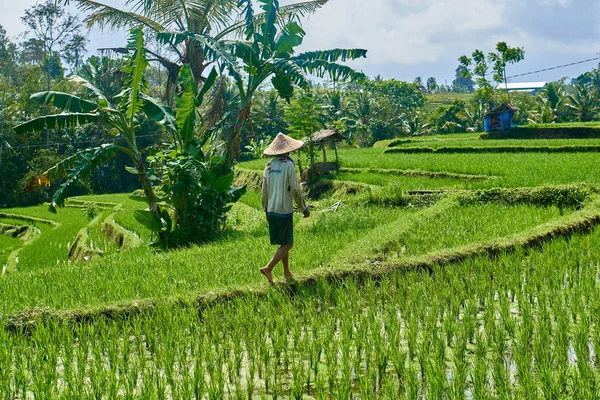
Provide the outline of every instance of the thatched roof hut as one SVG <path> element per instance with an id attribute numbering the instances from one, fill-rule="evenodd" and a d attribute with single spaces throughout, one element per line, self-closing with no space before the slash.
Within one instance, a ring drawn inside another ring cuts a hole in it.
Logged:
<path id="1" fill-rule="evenodd" d="M 342 141 L 347 140 L 347 138 L 343 135 L 334 130 L 322 130 L 312 134 L 309 138 L 305 138 L 305 147 L 308 146 L 320 145 L 323 153 L 323 162 L 316 163 L 315 164 L 311 148 L 311 164 L 307 170 L 303 174 L 303 179 L 307 180 L 311 179 L 315 176 L 320 174 L 339 170 L 339 161 L 336 143 Z M 332 144 L 335 151 L 336 162 L 327 162 L 327 155 L 325 145 L 327 144 Z"/>
<path id="2" fill-rule="evenodd" d="M 321 130 L 311 135 L 311 140 L 315 143 L 319 144 L 324 143 L 333 143 L 341 141 L 346 140 L 346 137 L 334 130 Z"/>

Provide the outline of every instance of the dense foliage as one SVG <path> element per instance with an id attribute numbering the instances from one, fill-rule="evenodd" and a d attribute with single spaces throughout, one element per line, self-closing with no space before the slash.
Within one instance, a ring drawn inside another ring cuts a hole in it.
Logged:
<path id="1" fill-rule="evenodd" d="M 306 56 L 291 54 L 287 46 L 298 46 L 304 34 L 299 24 L 299 16 L 316 10 L 325 2 L 315 1 L 272 8 L 261 3 L 261 13 L 246 4 L 238 10 L 232 2 L 204 10 L 208 17 L 199 25 L 194 25 L 191 10 L 199 4 L 183 3 L 174 12 L 173 19 L 165 18 L 165 11 L 145 3 L 132 10 L 119 10 L 110 6 L 81 0 L 76 2 L 83 11 L 92 13 L 84 20 L 88 25 L 103 24 L 112 27 L 122 27 L 141 22 L 149 34 L 147 50 L 156 62 L 147 69 L 148 94 L 174 105 L 178 73 L 188 59 L 197 85 L 206 79 L 210 63 L 215 62 L 230 74 L 222 74 L 207 94 L 208 100 L 198 109 L 208 127 L 221 122 L 221 129 L 215 135 L 216 142 L 229 144 L 230 152 L 245 151 L 240 159 L 259 156 L 267 143 L 280 131 L 302 138 L 319 129 L 334 129 L 347 136 L 349 146 L 366 147 L 378 141 L 399 137 L 482 131 L 485 113 L 492 107 L 509 100 L 520 109 L 514 120 L 517 125 L 597 120 L 599 108 L 600 69 L 594 69 L 570 81 L 551 82 L 535 96 L 492 90 L 478 90 L 490 84 L 476 86 L 471 78 L 477 69 L 494 70 L 497 79 L 504 78 L 507 65 L 524 57 L 523 49 L 501 46 L 489 55 L 477 53 L 477 58 L 467 58 L 456 70 L 456 79 L 451 86 L 438 85 L 434 77 L 407 82 L 377 77 L 360 82 L 342 83 L 340 73 L 350 73 L 333 62 L 362 55 L 335 50 L 331 52 L 308 52 Z M 47 43 L 33 31 L 20 43 L 14 42 L 0 28 L 0 171 L 0 205 L 27 205 L 49 200 L 57 187 L 53 179 L 49 188 L 26 186 L 31 179 L 50 168 L 56 161 L 113 139 L 119 142 L 105 124 L 46 130 L 28 135 L 15 134 L 12 126 L 50 112 L 49 106 L 28 100 L 31 94 L 44 90 L 73 93 L 80 89 L 64 76 L 73 71 L 98 88 L 111 103 L 119 103 L 116 98 L 125 82 L 126 75 L 122 72 L 123 60 L 117 53 L 89 57 L 84 63 L 85 41 L 80 40 L 77 29 L 55 44 Z M 74 183 L 70 191 L 75 194 L 134 190 L 138 185 L 136 177 L 126 173 L 127 155 L 117 155 L 113 160 L 93 171 L 89 180 Z M 151 119 L 141 117 L 136 134 L 141 149 L 170 140 L 167 131 Z M 33 26 L 47 15 L 79 29 L 79 23 L 57 6 L 41 5 L 29 11 L 24 22 Z M 310 72 L 327 74 L 328 79 L 315 83 L 295 69 L 293 81 L 287 82 L 275 68 L 285 68 L 291 74 L 291 64 L 282 60 L 289 56 L 289 61 Z M 259 40 L 259 52 L 253 56 L 241 42 L 224 40 L 229 32 L 240 32 L 252 40 Z M 171 48 L 164 53 L 157 54 L 155 35 L 162 32 L 162 42 Z M 290 90 L 286 83 L 299 83 L 305 90 Z M 264 71 L 259 75 L 255 62 L 263 59 Z M 247 71 L 258 74 L 252 82 L 246 80 Z M 247 29 L 252 14 L 260 22 Z M 252 63 L 253 67 L 236 68 L 237 62 Z M 275 31 L 262 23 L 269 12 L 275 13 L 266 20 Z M 182 31 L 169 21 L 181 20 Z M 245 19 L 235 22 L 241 10 Z M 269 36 L 262 35 L 262 29 L 269 29 Z M 209 26 L 215 41 L 210 41 Z"/>

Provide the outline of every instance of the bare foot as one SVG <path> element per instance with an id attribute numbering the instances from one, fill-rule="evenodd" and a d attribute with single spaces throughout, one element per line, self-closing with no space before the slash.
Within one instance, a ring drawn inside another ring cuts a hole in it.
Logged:
<path id="1" fill-rule="evenodd" d="M 271 271 L 270 271 L 265 267 L 264 267 L 260 269 L 260 271 L 267 279 L 271 285 L 275 285 L 274 284 L 272 277 Z"/>
<path id="2" fill-rule="evenodd" d="M 289 272 L 284 272 L 285 279 L 286 278 L 292 278 L 294 277 L 293 273 Z"/>

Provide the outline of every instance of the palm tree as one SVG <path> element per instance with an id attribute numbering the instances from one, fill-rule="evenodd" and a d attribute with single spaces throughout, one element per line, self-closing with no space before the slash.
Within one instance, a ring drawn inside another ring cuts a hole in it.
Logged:
<path id="1" fill-rule="evenodd" d="M 592 121 L 599 111 L 598 98 L 594 89 L 584 84 L 578 84 L 574 86 L 574 92 L 567 97 L 569 102 L 567 106 L 575 112 L 579 121 L 585 122 L 586 121 Z"/>
<path id="2" fill-rule="evenodd" d="M 217 43 L 232 35 L 239 35 L 246 27 L 246 19 L 238 19 L 238 0 L 131 0 L 126 2 L 128 9 L 122 9 L 94 0 L 74 0 L 81 11 L 91 13 L 84 21 L 90 27 L 97 25 L 103 28 L 116 29 L 133 26 L 141 26 L 155 35 L 161 32 L 188 32 L 198 36 L 193 40 L 189 39 L 170 46 L 171 55 L 174 59 L 147 49 L 154 59 L 149 60 L 161 63 L 168 71 L 167 93 L 173 93 L 172 88 L 176 82 L 179 70 L 185 64 L 189 64 L 197 83 L 205 79 L 203 73 L 208 66 L 222 56 L 215 47 Z M 311 0 L 296 3 L 282 7 L 278 17 L 278 23 L 296 18 L 315 11 L 329 0 Z M 264 22 L 264 14 L 253 15 L 255 24 Z"/>
<path id="3" fill-rule="evenodd" d="M 253 97 L 261 85 L 269 78 L 281 97 L 288 100 L 293 96 L 294 84 L 304 89 L 309 87 L 310 83 L 306 74 L 310 73 L 322 78 L 327 74 L 335 81 L 354 80 L 364 80 L 365 75 L 337 62 L 355 59 L 366 56 L 367 51 L 360 49 L 337 49 L 321 51 L 313 51 L 294 55 L 296 47 L 302 43 L 305 33 L 297 21 L 290 20 L 281 27 L 277 25 L 282 18 L 278 0 L 259 0 L 263 14 L 255 14 L 252 0 L 240 0 L 240 4 L 245 4 L 245 40 L 226 40 L 210 42 L 210 52 L 216 56 L 235 82 L 238 92 L 240 108 L 227 141 L 227 156 L 232 165 L 240 151 L 241 131 L 250 118 Z M 207 43 L 206 36 L 187 32 L 165 32 L 158 35 L 159 39 L 174 45 L 186 42 Z M 256 24 L 257 19 L 262 19 L 264 23 Z"/>
<path id="4" fill-rule="evenodd" d="M 285 131 L 284 110 L 279 101 L 277 90 L 272 90 L 263 94 L 254 104 L 254 112 L 257 116 L 257 122 L 262 121 L 255 127 L 259 130 L 268 138 L 274 138 L 277 134 L 279 132 Z"/>
<path id="5" fill-rule="evenodd" d="M 422 115 L 419 111 L 408 111 L 403 113 L 401 117 L 403 128 L 404 133 L 410 136 L 418 136 L 427 135 L 433 130 L 430 128 L 430 124 L 424 122 Z"/>

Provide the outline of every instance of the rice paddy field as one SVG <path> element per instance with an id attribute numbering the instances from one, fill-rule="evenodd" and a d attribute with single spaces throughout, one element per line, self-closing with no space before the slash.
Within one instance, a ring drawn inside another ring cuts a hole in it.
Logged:
<path id="1" fill-rule="evenodd" d="M 12 227 L 0 236 L 0 261 L 4 266 L 0 280 L 0 392 L 2 398 L 187 399 L 425 399 L 590 399 L 600 397 L 600 176 L 597 153 L 389 154 L 385 143 L 370 149 L 340 149 L 341 172 L 321 180 L 327 189 L 308 201 L 313 214 L 307 219 L 295 216 L 295 245 L 290 256 L 294 280 L 284 281 L 281 266 L 275 269 L 276 285 L 270 288 L 258 271 L 273 255 L 254 177 L 261 175 L 265 159 L 239 164 L 240 181 L 247 180 L 250 190 L 231 210 L 224 235 L 214 242 L 167 252 L 154 252 L 143 244 L 151 238 L 131 215 L 138 206 L 127 194 L 75 197 L 57 215 L 48 213 L 45 206 L 0 210 L 0 227 Z M 424 138 L 428 146 L 439 140 L 455 146 L 479 146 L 476 135 Z M 510 141 L 502 145 L 578 146 L 589 140 Z M 17 236 L 24 225 L 32 228 Z"/>

